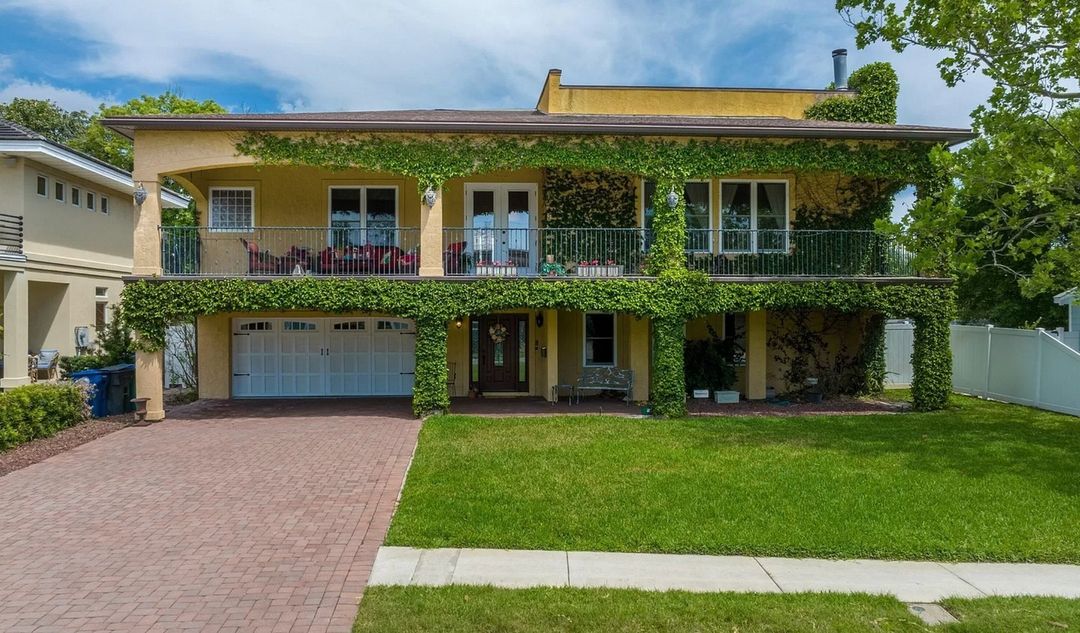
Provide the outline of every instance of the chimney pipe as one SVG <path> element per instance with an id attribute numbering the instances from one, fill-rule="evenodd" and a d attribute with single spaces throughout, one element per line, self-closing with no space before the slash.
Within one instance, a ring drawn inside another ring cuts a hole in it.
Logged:
<path id="1" fill-rule="evenodd" d="M 832 54 L 834 70 L 834 87 L 838 90 L 848 90 L 847 82 L 848 80 L 847 69 L 847 49 L 833 49 Z"/>

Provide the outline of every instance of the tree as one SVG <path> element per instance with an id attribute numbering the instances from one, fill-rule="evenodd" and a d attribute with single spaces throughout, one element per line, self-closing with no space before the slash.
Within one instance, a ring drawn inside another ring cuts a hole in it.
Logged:
<path id="1" fill-rule="evenodd" d="M 185 98 L 177 92 L 167 91 L 158 96 L 142 95 L 123 104 L 110 106 L 101 106 L 98 113 L 91 119 L 85 134 L 71 142 L 73 147 L 128 171 L 133 170 L 133 146 L 129 140 L 107 129 L 99 121 L 104 117 L 130 115 L 226 113 L 225 109 L 213 100 L 199 101 Z"/>
<path id="2" fill-rule="evenodd" d="M 7 104 L 0 103 L 0 117 L 36 132 L 57 143 L 67 144 L 85 135 L 90 119 L 89 115 L 84 111 L 66 111 L 51 100 L 29 99 L 15 97 Z"/>
<path id="3" fill-rule="evenodd" d="M 1012 282 L 1019 292 L 1003 292 L 997 297 L 1024 302 L 1080 284 L 1080 109 L 1080 4 L 1073 0 L 913 0 L 900 8 L 888 0 L 838 0 L 836 7 L 857 32 L 857 43 L 861 48 L 878 41 L 886 42 L 899 52 L 914 44 L 946 54 L 938 66 L 942 79 L 952 87 L 978 71 L 996 83 L 989 100 L 972 113 L 974 126 L 981 136 L 956 154 L 937 152 L 934 159 L 942 170 L 941 190 L 919 202 L 903 226 L 907 241 L 926 258 L 927 245 L 952 256 L 952 268 L 963 284 Z M 969 290 L 968 296 L 994 296 L 993 292 Z"/>

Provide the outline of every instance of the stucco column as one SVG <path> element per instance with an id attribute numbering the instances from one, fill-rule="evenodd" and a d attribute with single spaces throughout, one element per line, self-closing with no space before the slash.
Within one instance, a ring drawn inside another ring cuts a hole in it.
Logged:
<path id="1" fill-rule="evenodd" d="M 162 351 L 146 352 L 138 351 L 136 355 L 136 396 L 140 398 L 148 398 L 146 420 L 155 421 L 164 419 L 165 413 L 163 405 L 164 363 L 164 356 Z"/>
<path id="2" fill-rule="evenodd" d="M 747 313 L 747 364 L 746 369 L 747 399 L 752 400 L 763 400 L 766 396 L 767 342 L 767 322 L 766 311 L 762 310 Z"/>
<path id="3" fill-rule="evenodd" d="M 160 188 L 156 175 L 151 179 L 142 180 L 136 179 L 145 189 L 147 193 L 146 199 L 142 204 L 135 207 L 134 248 L 133 275 L 160 275 L 162 270 L 161 263 L 161 250 L 159 228 L 161 221 L 161 211 Z"/>
<path id="4" fill-rule="evenodd" d="M 545 367 L 546 373 L 546 380 L 544 397 L 550 401 L 552 400 L 552 387 L 560 383 L 559 378 L 558 310 L 546 310 L 543 312 L 544 318 L 544 335 L 542 344 L 546 349 Z M 567 398 L 570 394 L 565 394 Z"/>
<path id="5" fill-rule="evenodd" d="M 28 332 L 28 285 L 26 273 L 21 271 L 2 272 L 3 300 L 3 345 L 4 363 L 3 376 L 0 380 L 0 388 L 8 389 L 31 383 L 27 370 L 29 345 Z"/>
<path id="6" fill-rule="evenodd" d="M 635 376 L 631 396 L 632 400 L 642 402 L 647 401 L 649 397 L 650 348 L 651 344 L 650 331 L 650 323 L 648 319 L 633 317 L 630 322 L 630 368 Z"/>
<path id="7" fill-rule="evenodd" d="M 433 277 L 443 276 L 443 189 L 437 189 L 435 203 L 429 207 L 423 200 L 421 195 L 420 226 L 420 264 L 418 273 L 420 276 Z"/>

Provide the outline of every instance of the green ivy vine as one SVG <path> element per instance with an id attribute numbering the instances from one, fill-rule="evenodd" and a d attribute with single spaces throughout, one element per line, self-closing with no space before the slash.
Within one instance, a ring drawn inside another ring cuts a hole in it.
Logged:
<path id="1" fill-rule="evenodd" d="M 570 228 L 587 227 L 622 228 L 637 227 L 635 180 L 629 175 L 598 171 L 575 171 L 548 167 L 544 172 L 543 184 L 545 217 L 544 226 L 555 228 L 566 227 Z"/>
<path id="2" fill-rule="evenodd" d="M 289 278 L 266 282 L 245 279 L 143 280 L 127 284 L 122 295 L 125 322 L 137 333 L 144 349 L 162 349 L 167 325 L 205 315 L 251 311 L 315 310 L 328 313 L 381 312 L 417 321 L 417 365 L 413 407 L 418 415 L 447 408 L 446 377 L 446 328 L 455 318 L 517 308 L 613 311 L 649 318 L 653 321 L 654 353 L 652 400 L 656 411 L 669 416 L 685 413 L 683 357 L 684 328 L 686 321 L 709 314 L 763 310 L 830 310 L 850 313 L 867 311 L 891 318 L 912 318 L 916 320 L 914 402 L 919 409 L 941 408 L 947 401 L 951 379 L 948 324 L 954 313 L 954 295 L 950 285 L 929 283 L 884 285 L 841 281 L 720 284 L 689 274 L 650 280 L 579 280 L 507 279 L 460 282 L 440 280 L 405 281 L 376 278 Z"/>
<path id="3" fill-rule="evenodd" d="M 895 71 L 888 62 L 876 62 L 864 66 L 851 73 L 848 82 L 849 89 L 855 91 L 854 96 L 834 96 L 809 106 L 804 113 L 807 119 L 888 124 L 895 124 L 897 120 L 897 99 L 899 92 L 899 82 Z"/>

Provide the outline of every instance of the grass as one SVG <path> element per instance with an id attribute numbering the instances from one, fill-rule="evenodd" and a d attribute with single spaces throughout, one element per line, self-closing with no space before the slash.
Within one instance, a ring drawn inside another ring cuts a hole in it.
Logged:
<path id="1" fill-rule="evenodd" d="M 963 618 L 960 624 L 930 628 L 908 612 L 903 604 L 890 597 L 853 594 L 763 594 L 652 592 L 618 589 L 496 589 L 488 587 L 447 586 L 449 587 L 370 587 L 364 595 L 353 633 L 423 633 L 427 632 L 454 633 L 510 632 L 515 633 L 581 633 L 595 631 L 634 633 L 668 632 L 813 633 L 895 632 L 976 633 L 1005 631 L 1056 632 L 1080 626 L 1080 602 L 1030 598 L 1016 599 L 982 599 L 949 602 L 948 607 Z"/>
<path id="2" fill-rule="evenodd" d="M 388 536 L 388 544 L 424 547 L 474 547 L 989 561 L 1080 562 L 1080 419 L 1028 408 L 957 397 L 947 411 L 896 415 L 640 420 L 597 416 L 503 419 L 442 416 L 426 421 L 402 498 Z"/>

